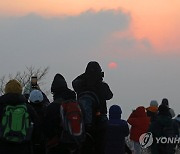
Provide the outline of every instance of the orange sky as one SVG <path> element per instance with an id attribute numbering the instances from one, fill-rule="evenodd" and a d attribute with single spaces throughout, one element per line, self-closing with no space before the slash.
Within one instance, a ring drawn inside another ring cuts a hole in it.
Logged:
<path id="1" fill-rule="evenodd" d="M 148 38 L 157 49 L 161 51 L 162 50 L 176 50 L 180 49 L 178 41 L 180 38 L 180 29 L 179 31 L 180 23 L 180 0 L 172 0 L 174 1 L 166 0 L 153 0 L 155 1 L 149 0 L 12 0 L 0 0 L 0 15 L 3 16 L 26 15 L 30 13 L 35 13 L 46 17 L 66 15 L 77 15 L 87 10 L 92 9 L 95 11 L 98 11 L 104 9 L 115 9 L 113 10 L 121 9 L 127 13 L 128 12 L 132 16 L 132 20 L 131 29 L 133 33 L 137 39 Z"/>

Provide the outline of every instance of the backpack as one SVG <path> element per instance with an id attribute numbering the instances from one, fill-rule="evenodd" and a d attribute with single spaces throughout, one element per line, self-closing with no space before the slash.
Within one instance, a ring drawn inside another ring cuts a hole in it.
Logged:
<path id="1" fill-rule="evenodd" d="M 165 137 L 175 137 L 176 135 L 174 125 L 174 123 L 173 120 L 169 126 L 166 126 L 162 127 L 162 136 Z"/>
<path id="2" fill-rule="evenodd" d="M 28 141 L 31 139 L 32 131 L 32 124 L 30 120 L 29 113 L 27 112 L 27 108 L 25 104 L 21 105 L 17 105 L 15 106 L 7 105 L 5 108 L 3 116 L 2 114 L 2 119 L 0 125 L 0 138 L 3 140 L 13 142 L 20 143 L 24 141 Z"/>
<path id="3" fill-rule="evenodd" d="M 69 100 L 67 101 L 62 101 L 60 105 L 60 109 L 61 125 L 63 129 L 61 134 L 60 141 L 64 143 L 76 143 L 78 144 L 84 141 L 85 139 L 85 133 L 84 126 L 83 117 L 80 106 L 78 102 L 73 100 Z"/>
<path id="4" fill-rule="evenodd" d="M 85 91 L 87 92 L 80 93 L 78 96 L 78 101 L 80 104 L 83 111 L 84 119 L 85 126 L 90 126 L 91 128 L 94 124 L 95 126 L 96 121 L 96 117 L 99 110 L 99 100 L 95 93 L 90 91 Z"/>
<path id="5" fill-rule="evenodd" d="M 160 126 L 161 130 L 161 137 L 172 138 L 174 138 L 176 135 L 175 131 L 174 124 L 173 120 L 171 120 L 171 124 L 167 126 Z M 174 153 L 175 151 L 175 144 L 173 143 L 160 143 L 160 145 L 159 143 L 157 147 L 159 152 L 159 153 L 168 154 Z"/>

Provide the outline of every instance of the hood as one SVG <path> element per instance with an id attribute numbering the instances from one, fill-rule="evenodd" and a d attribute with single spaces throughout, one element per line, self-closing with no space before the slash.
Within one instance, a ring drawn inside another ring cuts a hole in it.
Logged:
<path id="1" fill-rule="evenodd" d="M 51 92 L 54 93 L 58 93 L 67 89 L 68 89 L 67 84 L 64 77 L 60 74 L 56 74 L 53 80 L 51 87 Z"/>
<path id="2" fill-rule="evenodd" d="M 85 73 L 88 74 L 94 74 L 94 73 L 98 74 L 102 72 L 102 70 L 98 62 L 94 61 L 90 61 L 92 62 L 89 62 L 86 68 Z"/>
<path id="3" fill-rule="evenodd" d="M 160 115 L 169 116 L 170 114 L 168 106 L 164 105 L 160 105 L 158 109 L 158 114 Z"/>
<path id="4" fill-rule="evenodd" d="M 21 94 L 22 92 L 22 87 L 20 83 L 21 82 L 16 81 L 18 80 L 12 79 L 14 80 L 8 80 L 10 81 L 6 84 L 5 89 L 5 94 L 10 93 Z"/>
<path id="5" fill-rule="evenodd" d="M 156 113 L 158 112 L 158 107 L 153 106 L 149 106 L 151 107 L 146 108 L 146 110 L 151 112 Z"/>
<path id="6" fill-rule="evenodd" d="M 121 119 L 122 110 L 121 110 L 120 106 L 116 105 L 112 105 L 109 110 L 109 119 Z"/>
<path id="7" fill-rule="evenodd" d="M 169 103 L 167 98 L 163 98 L 162 103 L 160 104 L 168 106 L 169 108 Z"/>
<path id="8" fill-rule="evenodd" d="M 136 117 L 146 117 L 147 115 L 144 107 L 143 106 L 139 106 L 139 108 L 138 106 L 134 112 L 135 116 Z"/>
<path id="9" fill-rule="evenodd" d="M 85 73 L 84 73 L 86 77 L 88 87 L 89 86 L 93 86 L 97 84 L 98 82 L 103 80 L 104 74 L 102 71 L 101 67 L 100 67 L 99 63 L 95 62 L 96 61 L 92 61 L 90 62 L 89 62 L 86 68 Z"/>

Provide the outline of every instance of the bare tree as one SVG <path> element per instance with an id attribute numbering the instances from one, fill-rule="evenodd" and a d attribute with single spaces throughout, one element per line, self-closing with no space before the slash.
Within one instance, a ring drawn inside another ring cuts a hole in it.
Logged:
<path id="1" fill-rule="evenodd" d="M 12 79 L 16 79 L 17 80 L 21 83 L 23 87 L 30 82 L 32 76 L 37 76 L 38 83 L 41 85 L 44 84 L 43 80 L 47 74 L 49 70 L 49 67 L 41 68 L 36 68 L 32 66 L 28 67 L 25 68 L 27 69 L 22 72 L 18 71 L 15 75 L 10 74 L 7 76 L 5 75 L 0 78 L 0 95 L 4 94 L 4 90 L 5 84 L 6 84 L 8 80 Z"/>

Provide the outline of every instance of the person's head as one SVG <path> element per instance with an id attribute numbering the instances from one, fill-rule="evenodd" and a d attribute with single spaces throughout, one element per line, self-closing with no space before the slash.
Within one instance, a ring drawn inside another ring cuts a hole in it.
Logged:
<path id="1" fill-rule="evenodd" d="M 169 107 L 169 103 L 167 98 L 163 98 L 162 101 L 163 102 L 160 104 L 165 105 L 168 107 Z"/>
<path id="2" fill-rule="evenodd" d="M 167 105 L 161 104 L 158 108 L 158 114 L 161 115 L 170 116 L 169 109 Z"/>
<path id="3" fill-rule="evenodd" d="M 112 105 L 109 109 L 109 118 L 112 119 L 121 119 L 122 110 L 121 110 L 120 106 L 116 105 Z"/>
<path id="4" fill-rule="evenodd" d="M 66 80 L 65 79 L 61 74 L 57 73 L 54 77 L 53 81 L 51 85 L 51 92 L 52 94 L 59 93 L 60 93 L 65 90 L 68 89 Z"/>
<path id="5" fill-rule="evenodd" d="M 146 117 L 147 116 L 145 107 L 144 106 L 140 106 L 138 107 L 137 107 L 135 111 L 133 112 L 135 112 L 135 116 L 138 117 Z"/>
<path id="6" fill-rule="evenodd" d="M 150 107 L 158 107 L 158 102 L 156 100 L 152 100 L 150 103 Z"/>
<path id="7" fill-rule="evenodd" d="M 31 91 L 31 92 L 29 96 L 29 102 L 34 103 L 41 103 L 43 100 L 43 95 L 41 91 L 39 90 L 35 90 Z"/>
<path id="8" fill-rule="evenodd" d="M 13 80 L 9 80 L 5 86 L 5 90 L 4 88 L 5 91 L 5 94 L 9 93 L 22 94 L 22 86 L 20 82 L 15 79 L 11 79 Z"/>
<path id="9" fill-rule="evenodd" d="M 94 81 L 94 83 L 97 81 L 102 81 L 104 76 L 104 72 L 102 71 L 101 67 L 98 62 L 94 61 L 90 61 L 87 65 L 85 72 L 86 76 L 87 76 L 88 80 L 90 80 Z"/>

